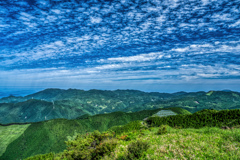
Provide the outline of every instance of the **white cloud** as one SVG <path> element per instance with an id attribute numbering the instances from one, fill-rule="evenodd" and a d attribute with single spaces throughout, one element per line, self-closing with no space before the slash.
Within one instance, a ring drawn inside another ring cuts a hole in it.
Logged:
<path id="1" fill-rule="evenodd" d="M 98 17 L 90 17 L 90 19 L 91 23 L 95 24 L 96 23 L 100 23 L 102 20 L 102 18 Z"/>
<path id="2" fill-rule="evenodd" d="M 159 59 L 163 57 L 163 54 L 160 52 L 156 52 L 154 53 L 142 54 L 134 56 L 123 57 L 111 58 L 106 59 L 109 61 L 113 61 L 128 62 L 139 62 L 150 61 L 155 59 Z"/>
<path id="3" fill-rule="evenodd" d="M 57 9 L 52 9 L 51 11 L 55 13 L 56 14 L 61 14 L 63 12 L 61 10 Z"/>
<path id="4" fill-rule="evenodd" d="M 189 50 L 189 47 L 184 47 L 186 48 L 177 48 L 170 50 L 172 51 L 181 52 L 185 52 Z"/>
<path id="5" fill-rule="evenodd" d="M 54 42 L 57 46 L 64 46 L 64 45 L 62 41 L 58 41 Z"/>
<path id="6" fill-rule="evenodd" d="M 239 27 L 240 25 L 240 20 L 239 20 L 234 23 L 228 26 L 233 27 Z"/>
<path id="7" fill-rule="evenodd" d="M 105 70 L 112 69 L 116 69 L 126 67 L 126 65 L 124 64 L 106 64 L 108 65 L 104 65 L 95 67 L 95 69 L 100 70 Z"/>

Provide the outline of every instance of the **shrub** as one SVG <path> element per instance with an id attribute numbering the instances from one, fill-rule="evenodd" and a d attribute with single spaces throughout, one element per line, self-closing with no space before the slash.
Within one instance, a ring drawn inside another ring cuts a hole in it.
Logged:
<path id="1" fill-rule="evenodd" d="M 168 125 L 161 125 L 159 128 L 158 132 L 156 133 L 159 135 L 166 134 L 167 132 Z"/>
<path id="2" fill-rule="evenodd" d="M 132 143 L 128 145 L 128 152 L 125 158 L 124 159 L 130 160 L 135 159 L 139 159 L 141 157 L 145 156 L 144 152 L 147 151 L 148 147 L 149 149 L 149 144 L 147 142 L 137 141 L 136 142 L 132 142 Z"/>
<path id="3" fill-rule="evenodd" d="M 96 147 L 95 154 L 93 157 L 93 159 L 100 159 L 105 155 L 111 155 L 109 154 L 113 151 L 117 144 L 117 139 L 108 139 L 101 143 Z"/>
<path id="4" fill-rule="evenodd" d="M 121 136 L 117 136 L 120 137 L 117 139 L 127 141 L 136 140 L 136 139 L 139 135 L 139 133 L 135 131 L 131 132 L 126 133 L 126 136 L 125 134 Z"/>
<path id="5" fill-rule="evenodd" d="M 113 138 L 114 136 L 114 134 L 113 133 L 105 132 L 101 134 L 99 131 L 94 131 L 93 133 L 87 134 L 84 136 L 80 136 L 82 135 L 77 136 L 75 140 L 65 142 L 68 146 L 67 150 L 65 150 L 61 158 L 63 159 L 65 158 L 69 160 L 80 159 L 87 159 L 85 160 L 92 159 L 99 159 L 106 154 L 110 154 L 116 146 L 117 144 L 117 140 Z"/>
<path id="6" fill-rule="evenodd" d="M 51 153 L 44 154 L 36 155 L 32 157 L 30 157 L 24 160 L 54 160 L 54 153 L 51 152 Z"/>
<path id="7" fill-rule="evenodd" d="M 125 140 L 128 136 L 129 135 L 124 135 L 120 137 L 121 140 Z"/>
<path id="8" fill-rule="evenodd" d="M 178 129 L 182 129 L 182 126 L 176 126 L 173 128 Z"/>

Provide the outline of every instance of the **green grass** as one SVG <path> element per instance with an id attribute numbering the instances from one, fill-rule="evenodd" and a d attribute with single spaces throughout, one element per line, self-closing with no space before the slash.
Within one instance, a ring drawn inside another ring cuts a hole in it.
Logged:
<path id="1" fill-rule="evenodd" d="M 239 116 L 240 110 L 227 110 L 223 111 L 207 110 L 203 110 L 191 115 L 180 115 L 156 118 L 156 117 L 151 118 L 152 120 L 156 119 L 159 121 L 134 121 L 125 125 L 112 127 L 108 131 L 114 135 L 113 139 L 118 142 L 116 148 L 108 153 L 104 154 L 101 158 L 105 160 L 109 160 L 116 159 L 114 160 L 147 159 L 220 159 L 239 159 L 240 155 L 240 127 Z M 71 146 L 64 152 L 55 155 L 55 160 L 67 158 L 74 159 L 74 155 L 87 155 L 94 156 L 95 151 L 96 149 L 89 146 L 95 145 L 94 141 L 89 142 L 87 148 L 77 147 L 90 138 L 87 133 L 85 137 L 79 141 L 78 139 L 70 141 Z M 233 128 L 229 130 L 225 130 L 218 128 L 228 124 Z M 99 141 L 96 148 L 100 147 L 103 142 Z M 181 127 L 184 129 L 176 129 Z M 31 160 L 35 160 L 34 156 Z M 197 121 L 196 125 L 193 124 Z"/>
<path id="2" fill-rule="evenodd" d="M 95 151 L 94 150 L 100 147 L 104 144 L 107 146 L 111 144 L 111 142 L 117 143 L 116 147 L 112 148 L 112 150 L 104 153 L 100 159 L 105 160 L 114 160 L 147 159 L 152 160 L 158 159 L 162 160 L 167 159 L 178 159 L 183 160 L 187 159 L 198 160 L 211 159 L 220 160 L 225 159 L 238 160 L 240 156 L 240 129 L 236 128 L 231 130 L 223 130 L 219 128 L 215 127 L 206 127 L 199 129 L 187 128 L 189 129 L 178 129 L 167 126 L 167 133 L 162 134 L 158 134 L 159 127 L 152 127 L 145 129 L 132 130 L 131 132 L 124 132 L 113 137 L 108 140 L 101 140 L 95 144 L 93 139 L 91 141 L 91 134 L 83 136 L 84 137 L 79 136 L 76 140 L 69 141 L 70 145 L 70 148 L 64 152 L 52 155 L 52 159 L 56 160 L 65 159 L 74 159 L 73 155 L 85 155 L 94 156 Z M 48 154 L 31 157 L 26 160 L 36 160 L 40 157 L 48 156 Z M 87 146 L 92 146 L 94 143 L 97 147 L 95 148 L 88 149 L 88 147 L 82 148 L 83 143 L 86 143 Z M 101 133 L 102 136 L 106 135 L 106 133 Z M 109 135 L 111 136 L 111 132 Z"/>
<path id="3" fill-rule="evenodd" d="M 136 120 L 142 120 L 147 117 L 153 115 L 161 109 L 155 110 L 148 110 L 131 113 L 117 112 L 107 114 L 103 114 L 92 116 L 85 117 L 85 119 L 68 120 L 64 119 L 58 119 L 42 122 L 32 123 L 25 131 L 25 132 L 11 143 L 9 145 L 7 149 L 4 154 L 0 158 L 2 160 L 10 160 L 21 159 L 25 158 L 39 154 L 43 154 L 51 152 L 56 152 L 54 153 L 62 152 L 66 147 L 64 141 L 67 141 L 67 137 L 75 135 L 74 133 L 84 134 L 87 132 L 93 132 L 94 130 L 105 131 L 114 126 L 123 125 Z"/>
<path id="4" fill-rule="evenodd" d="M 120 159 L 128 154 L 128 145 L 135 141 L 139 141 L 146 142 L 150 145 L 149 149 L 145 152 L 146 156 L 146 159 L 220 159 L 239 159 L 240 155 L 240 145 L 239 141 L 240 129 L 227 130 L 223 130 L 215 127 L 210 128 L 192 129 L 176 129 L 169 127 L 167 134 L 160 135 L 156 134 L 158 131 L 158 127 L 154 127 L 149 130 L 135 131 L 135 135 L 137 135 L 137 138 L 130 141 L 119 140 L 119 142 L 115 150 L 108 156 L 103 157 L 103 160 L 113 160 Z M 125 135 L 132 134 L 132 132 L 124 133 L 118 137 Z"/>
<path id="5" fill-rule="evenodd" d="M 168 108 L 164 108 L 164 110 L 167 110 L 165 109 L 170 110 L 178 114 L 190 114 L 192 113 L 188 111 L 188 110 L 180 108 L 181 107 L 166 107 Z"/>
<path id="6" fill-rule="evenodd" d="M 25 130 L 31 125 L 29 124 L 25 124 L 27 125 L 18 125 L 2 126 L 0 124 L 0 156 L 4 153 L 8 145 L 16 139 L 21 135 L 22 135 Z"/>
<path id="7" fill-rule="evenodd" d="M 205 95 L 210 96 L 213 94 L 213 91 L 210 91 Z"/>

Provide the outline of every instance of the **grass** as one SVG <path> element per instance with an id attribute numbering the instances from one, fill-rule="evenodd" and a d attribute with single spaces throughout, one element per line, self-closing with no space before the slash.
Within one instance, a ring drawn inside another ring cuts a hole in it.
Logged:
<path id="1" fill-rule="evenodd" d="M 134 141 L 139 140 L 137 141 L 147 142 L 150 146 L 146 153 L 146 159 L 194 159 L 239 159 L 240 155 L 240 129 L 227 130 L 223 130 L 219 128 L 213 127 L 212 128 L 208 127 L 199 129 L 176 129 L 169 127 L 167 134 L 160 135 L 156 134 L 159 128 L 160 127 L 154 127 L 156 128 L 151 128 L 151 132 L 149 129 L 140 131 L 135 131 L 135 135 L 139 136 L 135 139 L 128 141 L 120 140 L 115 150 L 108 156 L 103 157 L 104 160 L 116 160 L 122 157 L 127 154 L 127 149 L 128 145 Z M 118 136 L 128 135 L 130 133 L 124 133 Z"/>
<path id="2" fill-rule="evenodd" d="M 180 115 L 158 118 L 150 118 L 144 122 L 140 120 L 131 122 L 125 125 L 116 126 L 115 122 L 119 122 L 122 120 L 116 118 L 121 114 L 121 118 L 130 119 L 126 115 L 126 113 L 117 112 L 112 115 L 105 123 L 110 121 L 113 126 L 108 131 L 115 135 L 111 138 L 117 141 L 117 145 L 116 148 L 101 155 L 101 159 L 108 160 L 148 159 L 226 159 L 239 159 L 240 155 L 240 133 L 239 110 L 235 110 L 217 111 L 215 114 L 215 110 L 204 110 L 189 116 Z M 76 139 L 69 143 L 72 146 L 63 152 L 55 154 L 53 159 L 58 160 L 66 158 L 75 159 L 75 155 L 85 156 L 84 154 L 93 156 L 97 150 L 96 148 L 102 147 L 103 142 L 92 141 L 88 143 L 87 148 L 77 147 L 87 141 L 92 137 L 86 133 L 84 138 L 79 141 Z M 107 114 L 103 116 L 100 115 L 88 118 L 89 124 L 96 128 L 100 126 L 98 122 L 102 122 L 102 118 L 106 118 Z M 228 125 L 234 129 L 224 130 L 217 127 Z M 36 157 L 32 157 L 31 160 L 36 160 Z M 139 117 L 140 113 L 133 115 Z M 101 126 L 100 132 L 104 130 Z M 215 123 L 211 123 L 213 119 Z M 186 119 L 183 121 L 183 116 Z M 154 119 L 157 121 L 150 121 Z M 170 121 L 166 121 L 167 118 Z M 116 121 L 111 121 L 113 119 Z M 100 143 L 96 145 L 95 143 Z"/>
<path id="3" fill-rule="evenodd" d="M 0 156 L 4 153 L 8 145 L 16 139 L 21 135 L 22 135 L 24 131 L 28 128 L 30 124 L 25 124 L 27 125 L 16 125 L 4 126 L 0 126 Z"/>
<path id="4" fill-rule="evenodd" d="M 32 156 L 39 154 L 43 154 L 51 152 L 55 152 L 56 153 L 61 152 L 67 147 L 64 141 L 67 141 L 68 136 L 73 136 L 75 132 L 80 134 L 84 134 L 87 132 L 93 132 L 94 130 L 105 131 L 114 126 L 123 125 L 135 120 L 141 120 L 158 112 L 160 109 L 155 110 L 149 110 L 136 112 L 132 113 L 116 112 L 107 114 L 103 114 L 92 116 L 90 116 L 85 119 L 68 120 L 64 119 L 58 119 L 41 122 L 33 123 L 27 129 L 23 134 L 10 143 L 5 151 L 0 158 L 0 160 L 13 160 L 26 158 Z"/>
<path id="5" fill-rule="evenodd" d="M 213 94 L 213 91 L 210 91 L 205 95 L 210 96 Z"/>

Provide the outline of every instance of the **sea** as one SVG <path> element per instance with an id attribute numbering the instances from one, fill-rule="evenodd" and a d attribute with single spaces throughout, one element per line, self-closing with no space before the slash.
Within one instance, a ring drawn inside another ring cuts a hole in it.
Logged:
<path id="1" fill-rule="evenodd" d="M 16 96 L 24 96 L 38 92 L 43 90 L 47 88 L 39 87 L 17 87 L 13 86 L 15 87 L 0 87 L 0 98 L 7 97 L 11 95 Z"/>

